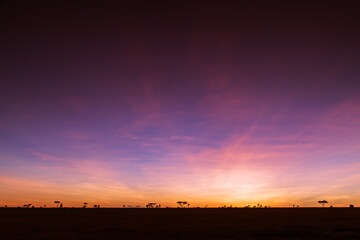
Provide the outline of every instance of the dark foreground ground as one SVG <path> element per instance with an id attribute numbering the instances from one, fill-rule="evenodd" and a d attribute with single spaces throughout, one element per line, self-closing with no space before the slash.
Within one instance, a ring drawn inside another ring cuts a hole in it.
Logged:
<path id="1" fill-rule="evenodd" d="M 266 209 L 181 209 L 43 209 L 8 209 L 0 209 L 0 239 L 4 240 L 27 239 L 63 239 L 67 240 L 76 239 L 84 239 L 88 240 L 95 239 L 360 239 L 360 209 L 339 208 L 311 209 L 302 208 L 296 209 L 278 209 L 274 208 Z"/>

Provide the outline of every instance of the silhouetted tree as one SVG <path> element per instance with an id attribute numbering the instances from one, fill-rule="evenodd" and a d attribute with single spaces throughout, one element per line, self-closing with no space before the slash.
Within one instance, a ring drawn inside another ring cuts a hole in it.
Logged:
<path id="1" fill-rule="evenodd" d="M 153 207 L 157 204 L 155 203 L 148 203 L 147 206 L 149 208 L 155 208 Z"/>
<path id="2" fill-rule="evenodd" d="M 87 204 L 89 203 L 85 202 L 83 204 L 83 208 L 86 208 Z"/>
<path id="3" fill-rule="evenodd" d="M 350 206 L 350 208 L 354 208 L 354 205 L 350 204 L 349 208 Z"/>
<path id="4" fill-rule="evenodd" d="M 94 205 L 94 208 L 97 208 L 97 205 Z"/>
<path id="5" fill-rule="evenodd" d="M 324 205 L 328 203 L 326 200 L 321 200 L 323 201 L 318 201 L 319 204 L 322 204 L 322 207 L 324 207 Z"/>
<path id="6" fill-rule="evenodd" d="M 60 203 L 60 208 L 63 208 L 63 203 Z"/>
<path id="7" fill-rule="evenodd" d="M 59 206 L 60 201 L 56 201 L 53 203 L 57 204 L 57 209 Z"/>

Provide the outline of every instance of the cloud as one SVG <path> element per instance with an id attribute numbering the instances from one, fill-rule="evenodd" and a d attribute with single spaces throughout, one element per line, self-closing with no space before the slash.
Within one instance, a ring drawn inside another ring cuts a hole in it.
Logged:
<path id="1" fill-rule="evenodd" d="M 134 102 L 133 111 L 128 120 L 99 131 L 80 131 L 59 130 L 57 136 L 63 136 L 55 144 L 51 143 L 29 150 L 34 156 L 43 161 L 25 166 L 29 175 L 37 176 L 54 187 L 59 187 L 67 198 L 81 202 L 86 195 L 110 204 L 115 204 L 120 198 L 132 204 L 142 204 L 147 201 L 160 201 L 170 205 L 181 199 L 185 199 L 194 203 L 216 206 L 223 202 L 239 205 L 255 204 L 259 201 L 280 206 L 295 203 L 308 206 L 316 205 L 316 199 L 321 198 L 333 201 L 337 204 L 346 204 L 354 199 L 353 184 L 359 180 L 356 172 L 360 167 L 354 163 L 360 155 L 359 148 L 360 111 L 357 99 L 350 99 L 332 104 L 317 110 L 303 110 L 295 108 L 291 97 L 286 98 L 287 102 L 280 104 L 282 97 L 270 99 L 238 94 L 226 88 L 226 83 L 219 94 L 212 88 L 186 111 L 169 111 L 164 108 L 164 104 L 151 88 L 145 97 Z M 148 98 L 153 98 L 148 110 L 145 103 L 144 107 L 140 106 Z M 19 184 L 15 191 L 22 190 Z"/>
<path id="2" fill-rule="evenodd" d="M 49 155 L 41 153 L 39 153 L 31 151 L 32 154 L 40 158 L 41 160 L 46 161 L 62 161 L 63 159 Z"/>
<path id="3" fill-rule="evenodd" d="M 194 141 L 195 139 L 195 137 L 189 136 L 171 136 L 170 139 L 172 140 L 176 140 L 174 141 L 178 140 L 189 141 Z"/>

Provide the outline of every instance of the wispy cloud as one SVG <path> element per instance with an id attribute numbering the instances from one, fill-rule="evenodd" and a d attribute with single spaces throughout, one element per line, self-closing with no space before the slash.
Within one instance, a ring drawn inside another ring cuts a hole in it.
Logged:
<path id="1" fill-rule="evenodd" d="M 31 153 L 36 156 L 40 158 L 41 160 L 48 161 L 62 161 L 63 159 L 53 156 L 41 153 L 34 152 L 32 151 Z"/>

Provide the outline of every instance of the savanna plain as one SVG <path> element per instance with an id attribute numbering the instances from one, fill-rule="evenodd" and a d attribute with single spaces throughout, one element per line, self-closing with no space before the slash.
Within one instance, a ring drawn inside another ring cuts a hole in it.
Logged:
<path id="1" fill-rule="evenodd" d="M 151 209 L 131 209 L 111 208 L 89 209 L 65 208 L 61 209 L 51 208 L 36 209 L 10 208 L 1 208 L 0 213 L 0 239 L 5 240 L 27 239 L 42 240 L 46 239 L 57 240 L 64 239 L 68 240 L 77 239 L 89 240 L 94 239 L 360 239 L 360 208 L 281 208 L 253 209 L 233 208 L 229 209 L 205 208 L 199 209 L 195 208 L 181 209 L 173 208 Z"/>

